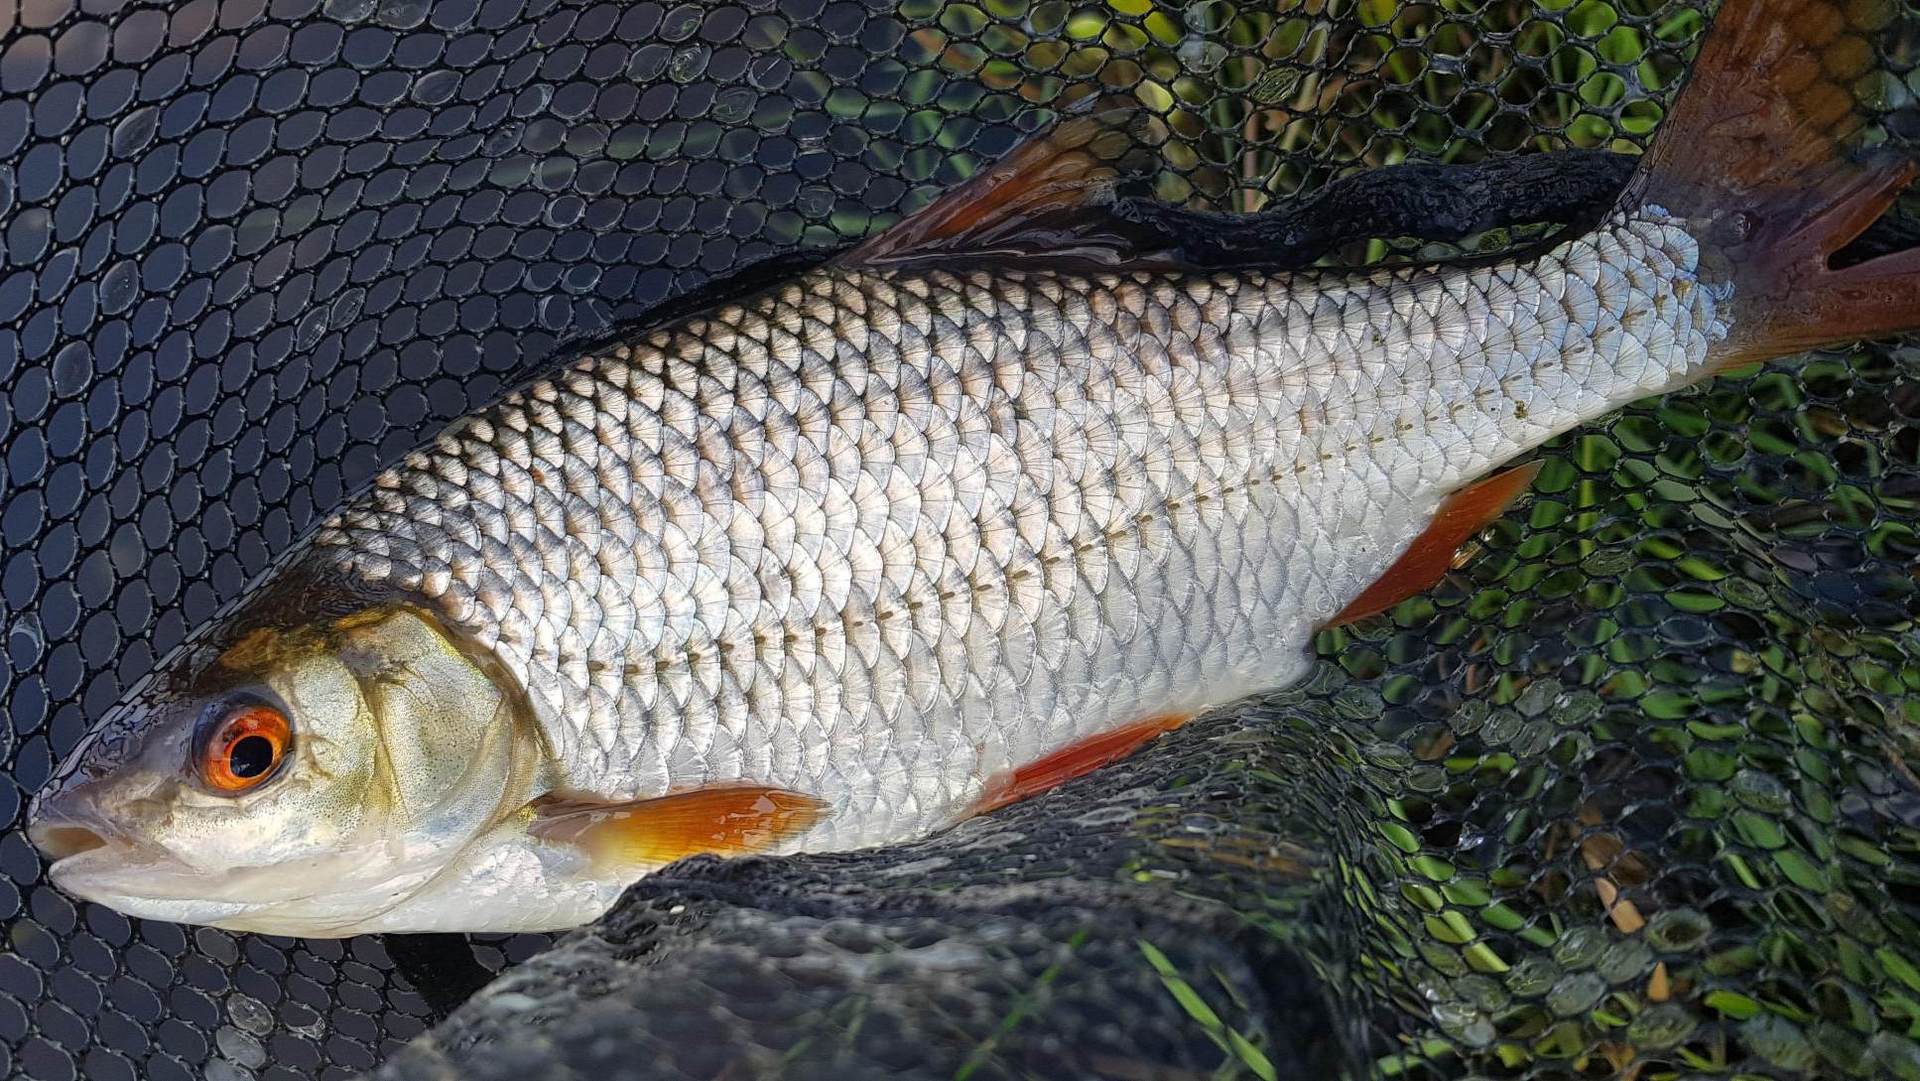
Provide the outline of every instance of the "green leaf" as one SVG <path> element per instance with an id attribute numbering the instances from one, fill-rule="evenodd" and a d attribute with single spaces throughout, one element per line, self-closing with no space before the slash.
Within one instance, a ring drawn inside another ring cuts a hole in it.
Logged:
<path id="1" fill-rule="evenodd" d="M 1277 1073 L 1268 1057 L 1237 1031 L 1228 1028 L 1226 1035 L 1228 1041 L 1237 1057 L 1258 1077 L 1265 1081 L 1277 1081 Z"/>
<path id="2" fill-rule="evenodd" d="M 1793 883 L 1805 889 L 1824 892 L 1831 888 L 1831 883 L 1826 873 L 1797 851 L 1784 850 L 1773 853 L 1773 861 Z"/>
<path id="3" fill-rule="evenodd" d="M 1137 946 L 1159 975 L 1164 985 L 1186 1013 L 1203 1026 L 1213 1030 L 1224 1029 L 1224 1024 L 1193 988 L 1183 979 L 1167 957 L 1153 945 L 1143 940 L 1136 940 Z"/>
<path id="4" fill-rule="evenodd" d="M 1755 1016 L 1761 1008 L 1758 1002 L 1748 996 L 1723 989 L 1710 992 L 1703 999 L 1704 1005 L 1734 1019 L 1743 1020 Z"/>
<path id="5" fill-rule="evenodd" d="M 1891 948 L 1883 947 L 1874 951 L 1874 955 L 1888 974 L 1913 990 L 1920 991 L 1920 971 L 1906 958 Z"/>

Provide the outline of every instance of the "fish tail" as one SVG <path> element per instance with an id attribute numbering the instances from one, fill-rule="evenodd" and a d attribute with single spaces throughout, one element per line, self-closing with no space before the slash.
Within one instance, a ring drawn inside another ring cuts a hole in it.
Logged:
<path id="1" fill-rule="evenodd" d="M 1831 257 L 1873 224 L 1917 173 L 1914 161 L 1890 150 L 1859 157 L 1851 149 L 1869 121 L 1853 90 L 1877 66 L 1875 38 L 1901 16 L 1900 0 L 1724 0 L 1681 94 L 1623 196 L 1633 206 L 1656 206 L 1685 221 L 1702 246 L 1702 267 L 1731 282 L 1730 337 L 1713 352 L 1716 369 L 1861 339 L 1920 330 L 1920 250 L 1908 250 L 1837 268 Z"/>

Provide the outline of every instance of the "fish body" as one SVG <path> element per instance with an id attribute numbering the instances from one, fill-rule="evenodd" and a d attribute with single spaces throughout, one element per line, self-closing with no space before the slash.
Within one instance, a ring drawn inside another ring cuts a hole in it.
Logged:
<path id="1" fill-rule="evenodd" d="M 746 781 L 821 796 L 832 811 L 782 847 L 816 849 L 898 841 L 955 820 L 993 776 L 1088 736 L 1160 712 L 1188 712 L 1302 675 L 1310 636 L 1387 569 L 1451 491 L 1555 433 L 1686 380 L 1725 330 L 1685 229 L 1654 213 L 1622 219 L 1529 262 L 1435 271 L 1269 276 L 827 269 L 583 358 L 444 431 L 323 525 L 303 556 L 364 584 L 422 598 L 454 629 L 497 657 L 526 691 L 565 788 L 611 800 L 638 800 L 693 786 Z"/>
<path id="2" fill-rule="evenodd" d="M 1780 137 L 1806 153 L 1776 154 L 1717 179 L 1659 145 L 1614 214 L 1587 233 L 1501 263 L 1359 272 L 1207 273 L 1140 258 L 1102 270 L 1020 249 L 1021 220 L 1085 213 L 1076 179 L 1095 130 L 1073 123 L 851 255 L 749 295 L 597 348 L 459 421 L 372 481 L 142 685 L 72 758 L 33 827 L 63 886 L 138 914 L 285 933 L 568 927 L 595 917 L 643 872 L 686 852 L 832 850 L 911 839 L 1059 780 L 1205 707 L 1299 678 L 1314 631 L 1414 592 L 1444 569 L 1453 544 L 1502 504 L 1478 478 L 1562 431 L 1735 362 L 1920 322 L 1920 259 L 1896 255 L 1836 273 L 1795 246 L 1845 243 L 1910 174 L 1904 167 L 1835 167 L 1828 131 L 1788 124 Z M 1701 60 L 1709 90 L 1757 69 L 1792 106 L 1803 39 L 1774 32 L 1769 0 L 1728 0 L 1735 26 Z M 1738 149 L 1753 131 L 1723 124 L 1694 89 L 1677 110 L 1681 131 Z M 1768 223 L 1747 213 L 1810 162 L 1810 192 Z"/>

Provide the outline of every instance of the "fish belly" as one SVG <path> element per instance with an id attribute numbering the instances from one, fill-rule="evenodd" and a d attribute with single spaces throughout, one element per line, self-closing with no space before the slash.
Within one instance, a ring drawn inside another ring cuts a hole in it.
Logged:
<path id="1" fill-rule="evenodd" d="M 1394 562 L 1449 492 L 1572 425 L 1694 378 L 1725 329 L 1684 225 L 1643 210 L 1523 263 L 1357 275 L 1218 275 L 821 271 L 585 357 L 457 423 L 388 472 L 315 535 L 315 551 L 351 574 L 422 596 L 520 679 L 570 792 L 621 801 L 722 783 L 749 782 L 819 796 L 832 811 L 789 848 L 847 847 L 916 836 L 955 819 L 995 776 L 1093 734 L 1293 682 L 1307 670 L 1309 637 Z"/>

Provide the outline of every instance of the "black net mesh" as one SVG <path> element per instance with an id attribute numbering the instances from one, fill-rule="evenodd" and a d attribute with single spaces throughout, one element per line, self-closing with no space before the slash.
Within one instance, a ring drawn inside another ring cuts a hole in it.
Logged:
<path id="1" fill-rule="evenodd" d="M 1357 168 L 1571 147 L 1637 148 L 1654 128 L 1704 19 L 1689 3 L 1336 0 L 622 3 L 467 0 L 26 0 L 0 9 L 0 703 L 0 822 L 0 1075 L 59 1079 L 345 1077 L 371 1068 L 543 938 L 292 941 L 131 921 L 55 893 L 18 825 L 27 797 L 119 692 L 378 465 L 495 393 L 513 373 L 668 296 L 771 253 L 846 244 L 995 158 L 1048 107 L 1101 90 L 1129 91 L 1173 121 L 1157 194 L 1195 206 L 1249 211 Z M 579 1076 L 913 1070 L 973 1076 L 1324 1076 L 1920 1076 L 1920 637 L 1920 348 L 1830 354 L 1647 403 L 1553 444 L 1531 501 L 1488 535 L 1481 557 L 1439 590 L 1321 643 L 1325 660 L 1310 687 L 1191 727 L 1078 791 L 892 854 L 693 867 L 640 890 L 605 929 L 523 968 L 394 1065 L 405 1075 L 501 1076 L 565 1064 Z M 1920 14 L 1908 0 L 1857 93 L 1885 117 L 1874 139 L 1920 140 Z"/>

